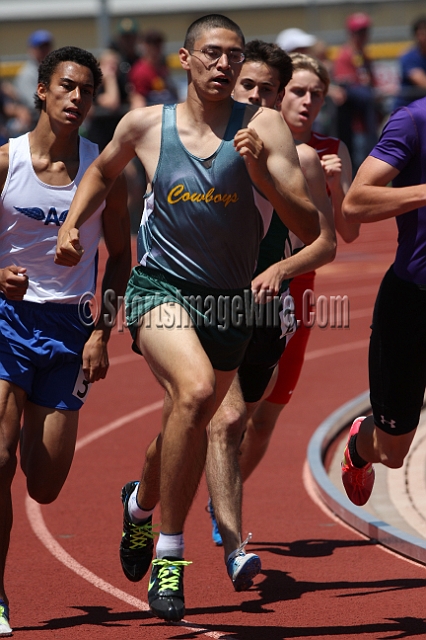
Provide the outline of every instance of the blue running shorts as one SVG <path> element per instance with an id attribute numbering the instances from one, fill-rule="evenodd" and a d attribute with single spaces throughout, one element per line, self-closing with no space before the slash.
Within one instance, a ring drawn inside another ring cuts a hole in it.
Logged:
<path id="1" fill-rule="evenodd" d="M 0 378 L 15 384 L 25 391 L 29 400 L 35 404 L 46 407 L 64 410 L 79 410 L 87 397 L 89 385 L 85 380 L 82 370 L 82 353 L 84 345 L 91 333 L 93 324 L 84 325 L 80 318 L 79 305 L 51 303 L 36 303 L 24 301 L 10 301 L 0 294 Z"/>

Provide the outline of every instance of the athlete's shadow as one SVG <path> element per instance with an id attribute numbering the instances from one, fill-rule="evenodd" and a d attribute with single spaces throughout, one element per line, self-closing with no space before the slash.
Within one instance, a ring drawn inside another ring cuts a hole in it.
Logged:
<path id="1" fill-rule="evenodd" d="M 112 612 L 112 608 L 101 606 L 71 606 L 70 608 L 84 613 L 67 617 L 55 618 L 45 621 L 36 626 L 14 627 L 14 631 L 37 631 L 54 630 L 79 627 L 85 625 L 110 628 L 117 627 L 127 627 L 126 621 L 130 622 L 135 620 L 142 621 L 149 619 L 152 620 L 152 614 L 148 611 L 138 611 Z"/>
<path id="2" fill-rule="evenodd" d="M 266 542 L 256 541 L 249 544 L 251 552 L 259 553 L 265 551 L 276 555 L 309 558 L 331 556 L 336 549 L 352 547 L 372 546 L 378 543 L 374 540 L 343 540 L 321 539 L 307 539 L 290 542 Z"/>
<path id="3" fill-rule="evenodd" d="M 266 578 L 256 587 L 261 599 L 256 602 L 243 602 L 241 606 L 230 606 L 187 610 L 186 622 L 168 625 L 172 635 L 168 636 L 170 640 L 175 638 L 181 640 L 202 639 L 210 628 L 215 631 L 225 633 L 228 640 L 259 640 L 259 625 L 249 626 L 247 618 L 244 625 L 225 625 L 218 622 L 213 625 L 200 625 L 200 617 L 194 624 L 187 618 L 215 613 L 223 615 L 228 612 L 243 611 L 247 613 L 269 613 L 274 610 L 266 608 L 268 604 L 281 600 L 300 598 L 303 593 L 329 589 L 363 589 L 359 596 L 366 596 L 371 593 L 425 587 L 426 580 L 392 580 L 358 583 L 342 582 L 336 583 L 298 583 L 285 573 L 277 571 L 264 571 Z M 285 638 L 310 638 L 332 636 L 345 638 L 349 635 L 368 634 L 378 639 L 384 634 L 394 634 L 383 636 L 388 640 L 396 640 L 426 635 L 426 619 L 411 617 L 389 618 L 382 622 L 347 626 L 341 625 L 322 627 L 286 627 L 262 625 L 262 637 L 272 640 L 281 640 Z M 142 622 L 141 628 L 164 625 L 147 611 L 113 612 L 110 607 L 94 606 L 74 606 L 70 608 L 84 612 L 78 615 L 61 618 L 54 618 L 38 625 L 30 626 L 14 627 L 14 631 L 50 631 L 81 627 L 85 625 L 108 628 L 124 628 L 129 626 L 126 622 L 138 621 Z M 189 626 L 188 632 L 182 635 L 182 630 Z M 173 627 L 179 627 L 175 635 L 172 631 Z M 353 592 L 341 596 L 354 596 Z"/>
<path id="4" fill-rule="evenodd" d="M 226 634 L 223 640 L 259 640 L 259 638 L 270 640 L 281 640 L 294 638 L 312 640 L 316 638 L 335 637 L 344 640 L 349 636 L 353 637 L 358 635 L 385 640 L 397 640 L 407 638 L 421 637 L 426 635 L 426 619 L 410 617 L 402 618 L 386 618 L 382 622 L 364 623 L 356 625 L 335 625 L 310 627 L 304 626 L 299 627 L 273 626 L 264 625 L 260 627 L 247 625 L 242 626 L 232 625 L 206 625 L 205 629 Z M 205 632 L 190 632 L 184 635 L 178 634 L 168 636 L 169 640 L 192 640 L 201 639 L 205 636 Z"/>
<path id="5" fill-rule="evenodd" d="M 300 599 L 305 594 L 317 592 L 338 591 L 337 597 L 341 598 L 352 597 L 364 597 L 374 594 L 401 591 L 406 592 L 411 589 L 426 588 L 426 579 L 395 579 L 357 582 L 348 580 L 342 581 L 297 581 L 285 572 L 277 570 L 264 570 L 261 574 L 266 578 L 254 586 L 259 594 L 259 599 L 243 602 L 241 606 L 243 611 L 254 613 L 268 612 L 273 611 L 268 606 L 276 602 Z"/>

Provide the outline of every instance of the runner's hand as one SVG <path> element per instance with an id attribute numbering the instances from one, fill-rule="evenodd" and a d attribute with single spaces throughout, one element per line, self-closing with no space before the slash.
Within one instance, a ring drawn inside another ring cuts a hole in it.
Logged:
<path id="1" fill-rule="evenodd" d="M 80 245 L 79 236 L 79 230 L 75 228 L 72 228 L 68 230 L 61 228 L 58 233 L 56 252 L 54 260 L 56 264 L 64 266 L 75 266 L 80 260 L 84 252 L 84 248 Z"/>
<path id="2" fill-rule="evenodd" d="M 0 291 L 4 294 L 7 299 L 17 301 L 22 300 L 28 288 L 29 280 L 25 268 L 12 265 L 0 270 Z"/>
<path id="3" fill-rule="evenodd" d="M 263 143 L 256 131 L 252 128 L 246 128 L 238 131 L 234 138 L 234 146 L 237 152 L 244 158 L 250 177 L 254 184 L 260 186 L 263 180 L 268 179 L 269 173 L 267 169 Z"/>

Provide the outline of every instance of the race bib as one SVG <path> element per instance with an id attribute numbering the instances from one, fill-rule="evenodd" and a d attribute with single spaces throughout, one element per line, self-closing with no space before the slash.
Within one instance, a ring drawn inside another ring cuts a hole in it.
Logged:
<path id="1" fill-rule="evenodd" d="M 280 298 L 282 307 L 279 313 L 280 320 L 281 324 L 281 338 L 285 337 L 289 337 L 295 332 L 297 327 L 297 323 L 295 313 L 295 306 L 293 298 L 288 289 L 281 294 Z"/>
<path id="2" fill-rule="evenodd" d="M 81 366 L 73 391 L 73 395 L 78 398 L 84 403 L 86 400 L 91 383 L 87 382 L 84 375 L 83 369 Z"/>

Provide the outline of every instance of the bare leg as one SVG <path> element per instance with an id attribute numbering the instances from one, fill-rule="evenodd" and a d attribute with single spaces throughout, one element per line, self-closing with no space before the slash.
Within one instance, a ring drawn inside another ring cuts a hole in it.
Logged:
<path id="1" fill-rule="evenodd" d="M 242 485 L 238 457 L 238 453 L 245 422 L 246 410 L 237 375 L 236 376 L 224 400 L 210 423 L 208 452 L 207 456 L 206 475 L 209 492 L 212 500 L 216 518 L 223 542 L 226 561 L 230 553 L 240 546 L 241 542 Z"/>
<path id="2" fill-rule="evenodd" d="M 356 449 L 360 457 L 369 462 L 379 462 L 390 468 L 400 468 L 403 464 L 404 459 L 408 452 L 416 432 L 415 430 L 403 435 L 395 436 L 388 434 L 375 426 L 373 416 L 368 416 L 361 424 L 359 432 L 356 441 Z"/>
<path id="3" fill-rule="evenodd" d="M 21 437 L 21 466 L 26 476 L 28 492 L 33 499 L 42 504 L 49 504 L 57 498 L 66 480 L 73 460 L 78 426 L 78 411 L 68 411 L 51 409 L 39 406 L 27 401 L 24 408 L 24 422 Z"/>
<path id="4" fill-rule="evenodd" d="M 20 421 L 25 400 L 25 394 L 23 390 L 13 384 L 0 380 L 0 511 L 1 515 L 0 522 L 0 596 L 8 605 L 8 600 L 5 592 L 4 581 L 5 564 L 10 542 L 10 536 L 13 520 L 13 515 L 11 493 L 11 487 L 17 465 L 17 459 L 16 452 L 19 441 Z"/>
<path id="5" fill-rule="evenodd" d="M 162 305 L 153 310 L 151 317 L 151 326 L 142 325 L 139 334 L 139 345 L 151 369 L 166 391 L 167 397 L 163 426 L 161 448 L 160 497 L 162 516 L 162 533 L 173 534 L 182 532 L 188 511 L 192 503 L 204 467 L 207 447 L 206 427 L 227 390 L 236 371 L 215 373 L 189 321 L 182 322 L 182 311 L 171 305 Z M 155 483 L 150 477 L 158 467 L 157 456 L 159 452 L 158 448 L 154 453 L 151 448 L 148 453 L 153 454 L 150 467 L 144 469 L 144 485 L 151 490 Z M 161 328 L 161 315 L 167 307 L 167 317 L 172 329 Z M 137 495 L 141 506 L 150 506 L 142 487 Z M 169 320 L 179 313 L 175 323 Z"/>
<path id="6" fill-rule="evenodd" d="M 245 432 L 240 448 L 240 453 L 239 462 L 241 473 L 242 482 L 244 483 L 258 465 L 266 453 L 277 420 L 281 412 L 285 405 L 280 405 L 263 400 L 256 408 L 252 416 L 248 419 Z"/>
<path id="7" fill-rule="evenodd" d="M 158 503 L 160 499 L 161 461 L 162 434 L 160 433 L 150 444 L 146 452 L 144 467 L 143 467 L 141 480 L 138 489 L 137 501 L 140 507 L 148 511 L 154 508 Z M 170 414 L 172 407 L 172 401 L 166 392 L 164 401 L 162 419 L 162 429 L 164 429 Z"/>

